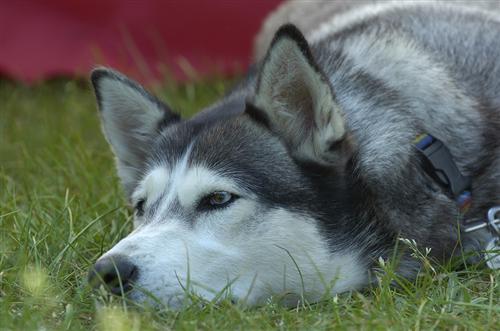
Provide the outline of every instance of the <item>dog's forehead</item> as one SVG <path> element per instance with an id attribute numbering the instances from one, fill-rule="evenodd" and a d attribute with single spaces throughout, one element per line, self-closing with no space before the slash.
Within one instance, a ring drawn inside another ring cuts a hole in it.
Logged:
<path id="1" fill-rule="evenodd" d="M 165 129 L 153 148 L 151 156 L 150 165 L 156 166 L 160 164 L 169 168 L 175 167 L 189 150 L 189 164 L 201 164 L 219 169 L 230 166 L 237 166 L 242 163 L 247 167 L 263 165 L 269 167 L 268 162 L 273 161 L 269 157 L 273 156 L 277 162 L 282 162 L 286 157 L 287 152 L 282 144 L 266 130 L 253 123 L 247 116 L 237 116 L 213 121 L 202 122 L 196 121 L 187 121 Z"/>
<path id="2" fill-rule="evenodd" d="M 242 189 L 253 191 L 258 190 L 260 195 L 272 201 L 282 200 L 293 192 L 300 193 L 305 186 L 303 182 L 303 175 L 279 139 L 244 114 L 207 123 L 192 122 L 188 121 L 165 129 L 154 148 L 148 165 L 150 170 L 160 167 L 171 172 L 179 168 L 179 164 L 186 162 L 185 168 L 196 167 L 200 166 L 232 180 L 240 185 Z"/>
<path id="3" fill-rule="evenodd" d="M 263 158 L 263 154 L 267 154 L 268 151 L 275 151 L 276 155 L 276 160 L 280 156 L 285 157 L 286 152 L 284 148 L 275 137 L 265 130 L 253 124 L 250 119 L 244 117 L 240 117 L 222 122 L 218 122 L 211 126 L 200 132 L 193 145 L 192 158 L 194 162 L 203 162 L 210 166 L 215 165 L 219 166 L 230 165 L 237 165 L 243 162 L 246 167 L 265 165 L 262 161 L 273 161 L 268 158 Z M 279 159 L 275 162 L 282 162 Z"/>

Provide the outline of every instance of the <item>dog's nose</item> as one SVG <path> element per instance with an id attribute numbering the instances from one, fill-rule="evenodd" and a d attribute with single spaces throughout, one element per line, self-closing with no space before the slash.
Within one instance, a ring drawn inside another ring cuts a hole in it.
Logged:
<path id="1" fill-rule="evenodd" d="M 101 285 L 105 285 L 105 288 L 112 293 L 119 295 L 128 291 L 131 290 L 133 283 L 137 278 L 138 274 L 138 268 L 124 256 L 120 255 L 111 255 L 97 261 L 97 263 L 90 269 L 88 277 L 88 282 L 92 287 L 96 288 Z"/>

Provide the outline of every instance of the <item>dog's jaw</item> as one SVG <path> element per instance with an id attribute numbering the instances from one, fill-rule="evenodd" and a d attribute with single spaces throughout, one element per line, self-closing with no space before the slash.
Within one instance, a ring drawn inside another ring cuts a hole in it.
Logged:
<path id="1" fill-rule="evenodd" d="M 140 226 L 108 252 L 105 256 L 118 254 L 127 256 L 139 269 L 140 276 L 136 283 L 136 289 L 129 294 L 132 300 L 156 305 L 160 302 L 171 308 L 180 308 L 187 298 L 187 293 L 194 293 L 209 301 L 217 297 L 229 297 L 233 300 L 250 305 L 264 304 L 271 296 L 280 297 L 285 305 L 295 305 L 301 300 L 316 303 L 323 295 L 357 289 L 367 284 L 368 271 L 355 251 L 342 251 L 331 253 L 315 225 L 315 221 L 284 209 L 274 209 L 259 213 L 258 220 L 235 222 L 229 227 L 222 225 L 235 219 L 206 220 L 207 224 L 202 224 L 191 227 L 182 221 L 173 219 L 163 220 L 161 224 L 149 224 Z M 237 207 L 234 214 L 244 215 L 258 207 L 254 202 L 246 202 Z"/>

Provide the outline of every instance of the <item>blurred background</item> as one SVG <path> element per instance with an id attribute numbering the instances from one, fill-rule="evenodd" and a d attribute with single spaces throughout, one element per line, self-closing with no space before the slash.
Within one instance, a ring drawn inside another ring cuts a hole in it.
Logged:
<path id="1" fill-rule="evenodd" d="M 31 83 L 54 77 L 86 77 L 90 69 L 97 64 L 111 66 L 145 83 L 153 83 L 166 77 L 181 81 L 215 73 L 229 75 L 243 71 L 250 62 L 253 39 L 266 15 L 276 8 L 282 0 L 146 0 L 85 0 L 0 0 L 0 77 Z"/>

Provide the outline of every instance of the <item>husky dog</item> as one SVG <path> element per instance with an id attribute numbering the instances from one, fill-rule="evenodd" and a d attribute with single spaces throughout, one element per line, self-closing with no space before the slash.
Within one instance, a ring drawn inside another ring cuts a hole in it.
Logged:
<path id="1" fill-rule="evenodd" d="M 371 283 L 380 257 L 386 259 L 394 255 L 398 237 L 414 240 L 419 248 L 429 248 L 432 259 L 445 259 L 469 249 L 480 249 L 481 235 L 460 233 L 460 211 L 454 198 L 423 169 L 421 153 L 414 146 L 415 137 L 425 132 L 445 143 L 462 175 L 471 177 L 473 202 L 464 219 L 482 218 L 489 207 L 500 203 L 500 18 L 498 1 L 467 5 L 425 1 L 393 3 L 331 1 L 305 4 L 297 2 L 287 3 L 269 18 L 257 40 L 255 67 L 239 85 L 218 102 L 189 119 L 183 119 L 137 83 L 110 69 L 98 68 L 91 76 L 98 103 L 104 132 L 116 157 L 118 173 L 130 202 L 135 208 L 134 231 L 101 257 L 89 273 L 90 283 L 105 282 L 113 293 L 121 294 L 134 301 L 180 307 L 188 291 L 212 301 L 223 295 L 250 305 L 262 304 L 277 296 L 290 306 L 301 300 L 316 301 L 326 294 L 359 289 Z M 420 264 L 404 251 L 399 256 L 398 272 L 407 277 L 415 276 Z M 269 35 L 282 23 L 293 22 L 278 29 L 271 42 Z"/>

